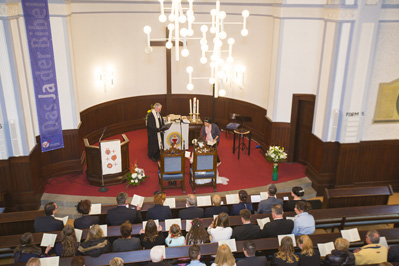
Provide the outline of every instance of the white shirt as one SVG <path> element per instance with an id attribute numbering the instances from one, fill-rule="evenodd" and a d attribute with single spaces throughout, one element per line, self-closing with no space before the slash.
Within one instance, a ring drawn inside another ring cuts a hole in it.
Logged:
<path id="1" fill-rule="evenodd" d="M 232 231 L 233 231 L 231 227 L 226 227 L 226 228 L 218 226 L 215 228 L 208 227 L 208 232 L 211 236 L 211 243 L 215 243 L 221 240 L 226 240 L 230 239 L 232 235 Z"/>

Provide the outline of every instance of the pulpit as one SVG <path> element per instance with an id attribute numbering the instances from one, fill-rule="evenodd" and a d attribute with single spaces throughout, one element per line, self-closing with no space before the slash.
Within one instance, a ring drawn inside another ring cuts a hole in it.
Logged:
<path id="1" fill-rule="evenodd" d="M 86 154 L 86 158 L 87 166 L 86 175 L 88 180 L 91 185 L 102 186 L 102 172 L 101 155 L 99 146 L 90 144 L 87 138 L 84 138 L 84 142 Z M 122 183 L 123 176 L 127 174 L 130 170 L 129 169 L 130 164 L 129 157 L 129 140 L 125 134 L 122 134 L 121 151 L 121 172 L 119 173 L 104 175 L 104 186 Z"/>

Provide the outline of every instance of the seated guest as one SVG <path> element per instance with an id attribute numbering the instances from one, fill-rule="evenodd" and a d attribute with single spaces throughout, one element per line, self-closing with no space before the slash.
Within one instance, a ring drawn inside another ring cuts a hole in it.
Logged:
<path id="1" fill-rule="evenodd" d="M 240 211 L 241 221 L 244 224 L 240 226 L 236 226 L 233 231 L 232 238 L 236 239 L 236 241 L 243 240 L 248 240 L 255 239 L 259 238 L 260 234 L 260 229 L 258 225 L 256 224 L 251 224 L 251 214 L 249 210 L 245 209 L 244 209 Z"/>
<path id="2" fill-rule="evenodd" d="M 380 237 L 379 233 L 375 230 L 369 230 L 366 235 L 365 241 L 367 245 L 364 246 L 360 249 L 355 249 L 354 253 L 356 265 L 373 264 L 381 263 L 383 262 L 387 262 L 388 250 L 385 246 L 379 244 Z"/>
<path id="3" fill-rule="evenodd" d="M 106 219 L 106 223 L 110 226 L 113 226 L 120 225 L 126 221 L 128 221 L 133 224 L 136 223 L 141 223 L 142 221 L 141 214 L 140 210 L 142 209 L 138 206 L 136 206 L 137 210 L 128 208 L 128 194 L 125 192 L 121 192 L 117 195 L 116 199 L 118 206 L 107 211 Z"/>
<path id="4" fill-rule="evenodd" d="M 295 249 L 294 251 L 293 240 L 288 235 L 281 240 L 281 244 L 279 248 L 277 253 L 274 253 L 270 266 L 285 266 L 287 265 L 296 266 L 300 265 L 298 264 L 299 258 L 294 253 Z"/>
<path id="5" fill-rule="evenodd" d="M 299 255 L 299 266 L 307 266 L 320 265 L 320 255 L 318 251 L 313 249 L 313 243 L 309 236 L 305 235 L 302 235 L 297 238 L 298 247 L 301 249 L 301 253 Z"/>
<path id="6" fill-rule="evenodd" d="M 352 252 L 349 251 L 350 242 L 347 240 L 343 238 L 337 238 L 335 241 L 335 249 L 331 251 L 331 254 L 328 254 L 325 258 L 323 266 L 338 266 L 343 265 L 350 266 L 355 265 L 355 258 Z"/>
<path id="7" fill-rule="evenodd" d="M 145 230 L 141 229 L 140 232 L 140 238 L 142 247 L 146 249 L 150 249 L 157 245 L 164 245 L 165 243 L 165 239 L 162 233 L 163 232 L 159 233 L 158 230 L 161 231 L 163 227 L 159 226 L 157 229 L 156 223 L 152 220 L 148 220 L 145 227 Z"/>
<path id="8" fill-rule="evenodd" d="M 187 234 L 186 235 L 186 244 L 189 245 L 197 245 L 207 243 L 211 242 L 210 241 L 209 235 L 203 224 L 202 220 L 201 220 L 197 218 L 190 223 L 192 224 L 191 228 Z"/>
<path id="9" fill-rule="evenodd" d="M 225 206 L 221 206 L 221 198 L 219 195 L 215 194 L 212 197 L 212 202 L 213 206 L 205 209 L 204 216 L 206 218 L 210 218 L 214 216 L 214 215 L 218 215 L 223 212 L 228 213 L 228 208 Z"/>
<path id="10" fill-rule="evenodd" d="M 168 247 L 178 246 L 182 246 L 185 245 L 185 238 L 182 234 L 180 227 L 178 224 L 172 224 L 171 228 L 170 226 L 169 234 L 165 241 Z"/>
<path id="11" fill-rule="evenodd" d="M 112 251 L 112 247 L 109 241 L 104 237 L 104 233 L 99 225 L 94 225 L 89 229 L 86 240 L 82 243 L 80 245 L 78 249 L 78 254 L 86 256 L 97 257 L 104 253 L 110 252 Z"/>
<path id="12" fill-rule="evenodd" d="M 259 214 L 266 213 L 271 213 L 271 209 L 273 205 L 278 204 L 283 205 L 283 200 L 279 199 L 276 198 L 277 188 L 274 184 L 270 184 L 270 185 L 268 188 L 268 198 L 265 200 L 260 201 L 259 206 L 258 204 L 258 209 L 257 213 Z"/>
<path id="13" fill-rule="evenodd" d="M 164 260 L 163 250 L 163 247 L 159 246 L 153 246 L 155 247 L 151 248 L 150 254 L 150 258 L 151 262 L 148 263 L 147 266 L 173 266 L 169 263 L 162 260 Z"/>
<path id="14" fill-rule="evenodd" d="M 110 261 L 109 266 L 122 266 L 124 265 L 124 261 L 123 259 L 119 257 L 116 257 L 114 258 Z"/>
<path id="15" fill-rule="evenodd" d="M 132 232 L 132 224 L 127 221 L 121 225 L 120 230 L 122 238 L 120 238 L 114 241 L 112 251 L 115 252 L 129 251 L 141 249 L 141 246 L 140 239 L 131 236 Z"/>
<path id="16" fill-rule="evenodd" d="M 20 262 L 26 262 L 31 258 L 37 258 L 47 256 L 47 255 L 51 248 L 50 245 L 46 248 L 45 253 L 45 255 L 42 255 L 42 253 L 41 248 L 36 246 L 34 243 L 33 237 L 32 233 L 28 232 L 22 235 L 20 239 L 20 243 L 16 248 L 14 251 L 14 257 L 15 263 Z"/>
<path id="17" fill-rule="evenodd" d="M 215 260 L 214 263 L 211 264 L 211 266 L 234 266 L 236 265 L 234 256 L 233 255 L 231 251 L 229 246 L 225 244 L 223 244 L 219 246 L 218 247 Z"/>
<path id="18" fill-rule="evenodd" d="M 294 222 L 294 227 L 292 233 L 296 235 L 296 236 L 301 235 L 309 235 L 314 233 L 315 229 L 315 222 L 314 217 L 310 214 L 308 212 L 310 209 L 310 204 L 304 201 L 298 201 L 296 205 L 295 210 L 296 214 Z"/>
<path id="19" fill-rule="evenodd" d="M 221 213 L 216 218 L 211 224 L 208 228 L 208 232 L 210 236 L 211 243 L 215 243 L 221 240 L 227 240 L 231 238 L 232 234 L 232 229 L 229 225 L 229 217 L 227 213 Z"/>
<path id="20" fill-rule="evenodd" d="M 285 212 L 289 212 L 294 211 L 296 203 L 303 199 L 300 197 L 304 196 L 304 190 L 302 187 L 296 186 L 292 188 L 291 195 L 293 198 L 292 200 L 284 201 L 284 210 Z"/>
<path id="21" fill-rule="evenodd" d="M 79 245 L 77 241 L 75 232 L 74 228 L 70 225 L 66 225 L 63 229 L 62 231 L 62 235 L 61 242 L 59 242 L 55 243 L 55 252 L 57 256 L 64 257 L 72 257 L 76 255 L 78 246 Z"/>
<path id="22" fill-rule="evenodd" d="M 99 224 L 99 216 L 89 215 L 91 208 L 91 201 L 89 200 L 81 200 L 77 206 L 77 212 L 83 215 L 79 218 L 75 219 L 74 224 L 74 228 L 82 229 L 86 229 L 90 228 L 90 226 L 95 224 Z"/>
<path id="23" fill-rule="evenodd" d="M 186 199 L 186 204 L 187 208 L 179 211 L 179 218 L 181 218 L 183 220 L 198 218 L 202 218 L 204 214 L 204 210 L 201 208 L 196 207 L 196 199 L 195 195 L 191 194 L 189 194 Z"/>
<path id="24" fill-rule="evenodd" d="M 71 265 L 72 266 L 84 266 L 85 264 L 85 260 L 83 256 L 75 256 L 72 258 Z"/>
<path id="25" fill-rule="evenodd" d="M 252 213 L 254 213 L 253 207 L 251 202 L 249 202 L 249 197 L 248 193 L 244 190 L 240 190 L 238 194 L 239 194 L 240 203 L 236 204 L 232 206 L 230 215 L 232 216 L 236 216 L 239 215 L 241 210 L 243 209 L 247 209 Z"/>
<path id="26" fill-rule="evenodd" d="M 191 260 L 191 262 L 186 266 L 206 266 L 206 264 L 200 262 L 201 255 L 200 252 L 200 247 L 196 245 L 191 245 L 189 249 L 189 256 Z"/>
<path id="27" fill-rule="evenodd" d="M 399 246 L 395 245 L 397 246 L 391 246 L 388 251 L 388 261 L 391 262 L 399 262 Z"/>
<path id="28" fill-rule="evenodd" d="M 294 227 L 294 223 L 292 220 L 288 220 L 283 217 L 283 209 L 281 205 L 277 204 L 272 206 L 272 216 L 273 220 L 266 224 L 264 226 L 259 237 L 264 238 L 277 237 L 278 235 L 291 234 L 292 231 Z"/>
<path id="29" fill-rule="evenodd" d="M 33 258 L 30 258 L 26 264 L 26 266 L 41 266 L 41 262 L 39 258 L 31 257 Z"/>
<path id="30" fill-rule="evenodd" d="M 50 202 L 46 204 L 44 208 L 45 216 L 37 217 L 35 218 L 34 225 L 35 232 L 43 232 L 60 231 L 62 230 L 64 226 L 63 222 L 54 218 L 54 216 L 56 213 L 58 209 L 57 204 L 53 202 Z"/>
<path id="31" fill-rule="evenodd" d="M 147 220 L 153 219 L 154 220 L 164 221 L 166 219 L 172 219 L 172 214 L 171 210 L 169 206 L 163 206 L 164 203 L 166 198 L 166 194 L 161 191 L 159 191 L 154 194 L 154 203 L 155 203 L 154 207 L 148 209 L 146 217 Z"/>
<path id="32" fill-rule="evenodd" d="M 236 266 L 266 266 L 267 260 L 265 256 L 255 256 L 256 250 L 256 246 L 254 242 L 250 240 L 248 240 L 243 243 L 243 252 L 246 258 L 238 261 Z"/>

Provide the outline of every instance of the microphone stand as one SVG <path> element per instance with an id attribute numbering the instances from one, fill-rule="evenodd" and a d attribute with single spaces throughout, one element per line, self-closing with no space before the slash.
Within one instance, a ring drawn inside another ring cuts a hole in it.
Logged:
<path id="1" fill-rule="evenodd" d="M 102 158 L 101 145 L 101 141 L 107 128 L 108 127 L 105 127 L 102 133 L 102 134 L 99 139 L 99 149 L 100 153 L 101 169 L 102 186 L 98 191 L 101 192 L 107 192 L 108 190 L 108 188 L 104 187 L 104 179 L 103 174 L 102 163 L 101 156 Z"/>

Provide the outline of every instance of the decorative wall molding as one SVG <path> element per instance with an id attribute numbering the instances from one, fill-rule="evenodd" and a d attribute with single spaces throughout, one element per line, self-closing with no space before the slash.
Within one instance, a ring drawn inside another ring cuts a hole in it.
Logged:
<path id="1" fill-rule="evenodd" d="M 344 21 L 351 20 L 355 20 L 356 16 L 356 9 L 325 9 L 324 16 L 325 19 L 330 20 L 338 20 L 336 21 L 342 20 L 346 20 Z"/>

